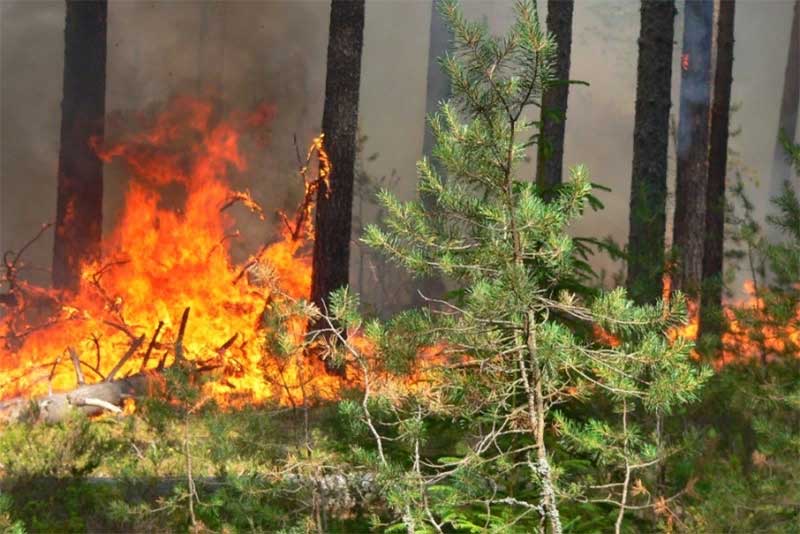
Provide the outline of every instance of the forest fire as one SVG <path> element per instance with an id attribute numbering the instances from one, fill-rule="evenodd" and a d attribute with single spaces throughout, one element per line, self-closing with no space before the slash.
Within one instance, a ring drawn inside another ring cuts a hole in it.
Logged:
<path id="1" fill-rule="evenodd" d="M 778 325 L 763 318 L 756 326 L 746 324 L 738 315 L 738 311 L 747 311 L 758 316 L 765 308 L 764 298 L 759 297 L 753 282 L 749 280 L 744 283 L 743 290 L 745 297 L 729 303 L 722 309 L 727 327 L 721 338 L 721 349 L 712 362 L 717 371 L 727 364 L 744 363 L 755 360 L 772 361 L 776 356 L 786 352 L 788 343 L 797 346 L 800 342 L 800 331 L 796 327 L 796 322 L 800 320 L 800 309 L 794 310 L 794 320 Z M 688 323 L 669 332 L 670 339 L 682 337 L 696 341 L 700 330 L 700 316 L 698 303 L 691 300 L 688 304 L 689 319 Z"/>
<path id="2" fill-rule="evenodd" d="M 321 360 L 298 354 L 282 358 L 265 354 L 263 315 L 270 303 L 286 299 L 309 298 L 311 269 L 307 233 L 309 206 L 303 206 L 294 229 L 283 230 L 281 240 L 264 247 L 243 265 L 235 265 L 227 251 L 234 221 L 225 209 L 238 202 L 264 217 L 248 193 L 232 191 L 225 178 L 229 167 L 243 172 L 247 165 L 238 144 L 243 127 L 263 122 L 263 113 L 241 119 L 217 120 L 211 102 L 184 97 L 174 99 L 168 110 L 152 120 L 144 131 L 130 135 L 118 143 L 94 147 L 105 161 L 119 160 L 128 170 L 131 177 L 117 226 L 104 240 L 102 259 L 83 264 L 79 291 L 73 293 L 44 290 L 14 279 L 14 261 L 6 261 L 8 282 L 15 290 L 16 306 L 10 307 L 0 323 L 0 394 L 4 398 L 23 396 L 30 398 L 76 387 L 83 374 L 87 383 L 166 368 L 182 357 L 210 370 L 215 379 L 205 386 L 223 404 L 242 397 L 248 402 L 275 401 L 290 405 L 305 397 L 328 399 L 336 395 L 342 379 L 326 372 Z M 298 343 L 305 332 L 304 320 L 289 318 L 287 328 Z M 318 139 L 308 154 L 309 161 L 322 150 Z"/>

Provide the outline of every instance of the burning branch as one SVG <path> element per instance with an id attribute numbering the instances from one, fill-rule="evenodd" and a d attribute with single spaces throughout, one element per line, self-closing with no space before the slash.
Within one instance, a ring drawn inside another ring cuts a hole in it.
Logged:
<path id="1" fill-rule="evenodd" d="M 125 364 L 136 351 L 143 343 L 145 339 L 144 335 L 139 336 L 141 337 L 136 338 L 130 346 L 128 350 L 109 373 L 104 381 L 108 382 L 112 381 L 116 375 Z"/>
<path id="2" fill-rule="evenodd" d="M 251 213 L 255 213 L 261 221 L 265 220 L 265 214 L 262 207 L 253 199 L 249 190 L 247 190 L 240 192 L 238 191 L 232 192 L 226 201 L 220 209 L 220 212 L 223 212 L 235 204 L 240 203 L 250 210 Z"/>
<path id="3" fill-rule="evenodd" d="M 152 352 L 155 347 L 159 333 L 164 325 L 164 321 L 159 321 L 159 322 L 146 351 L 140 368 L 140 372 L 145 370 L 150 357 Z"/>
<path id="4" fill-rule="evenodd" d="M 327 154 L 323 147 L 324 133 L 313 140 L 307 152 L 305 163 L 300 158 L 296 136 L 293 138 L 297 154 L 299 167 L 298 174 L 302 177 L 304 185 L 304 198 L 296 210 L 293 223 L 290 222 L 285 212 L 279 210 L 278 214 L 293 240 L 297 240 L 304 234 L 308 236 L 313 235 L 311 216 L 315 203 L 316 196 L 321 185 L 325 185 L 327 193 L 330 194 L 331 188 L 329 179 L 331 169 L 331 165 Z M 308 175 L 311 164 L 316 155 L 319 161 L 319 166 L 316 178 L 310 179 Z"/>
<path id="5" fill-rule="evenodd" d="M 185 361 L 183 341 L 187 322 L 190 310 L 188 306 L 184 311 L 182 316 L 178 334 L 175 344 L 175 361 L 179 363 Z"/>

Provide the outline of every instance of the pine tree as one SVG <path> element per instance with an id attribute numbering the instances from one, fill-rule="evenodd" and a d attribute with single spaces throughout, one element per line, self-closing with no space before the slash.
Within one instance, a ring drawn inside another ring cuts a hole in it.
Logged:
<path id="1" fill-rule="evenodd" d="M 667 162 L 668 144 L 675 6 L 674 0 L 643 0 L 641 6 L 641 19 L 637 78 L 633 158 L 630 202 L 627 277 L 626 285 L 633 300 L 641 304 L 652 302 L 661 296 L 661 282 L 664 265 L 667 183 Z"/>
<path id="2" fill-rule="evenodd" d="M 88 1 L 66 0 L 65 53 L 60 150 L 58 168 L 57 211 L 55 231 L 53 267 L 53 285 L 58 288 L 77 289 L 80 281 L 80 265 L 95 258 L 99 255 L 102 225 L 103 165 L 91 145 L 103 141 L 105 113 L 107 0 Z"/>
<path id="3" fill-rule="evenodd" d="M 558 82 L 545 88 L 542 100 L 541 132 L 542 138 L 539 143 L 536 180 L 540 188 L 548 196 L 553 195 L 554 188 L 562 183 L 565 128 L 569 88 L 568 82 L 570 69 L 572 33 L 572 24 L 574 5 L 574 0 L 548 0 L 547 17 L 547 30 L 554 37 L 558 50 L 554 64 L 554 77 Z"/>
<path id="4" fill-rule="evenodd" d="M 791 29 L 787 52 L 781 103 L 778 118 L 778 134 L 774 150 L 772 175 L 770 180 L 769 196 L 774 198 L 782 193 L 784 181 L 791 178 L 791 165 L 785 160 L 785 148 L 781 140 L 781 133 L 791 140 L 795 139 L 800 103 L 800 0 L 795 0 L 793 9 Z M 776 228 L 768 228 L 769 237 L 774 240 L 781 237 L 775 233 Z"/>
<path id="5" fill-rule="evenodd" d="M 356 297 L 342 289 L 331 296 L 329 326 L 342 342 L 330 350 L 354 361 L 350 369 L 360 369 L 365 390 L 360 404 L 349 400 L 341 406 L 376 442 L 369 458 L 380 470 L 388 501 L 405 531 L 464 529 L 540 529 L 543 521 L 553 533 L 563 532 L 563 519 L 577 521 L 582 506 L 611 507 L 617 532 L 631 506 L 652 507 L 632 485 L 662 460 L 667 448 L 656 436 L 657 421 L 675 407 L 694 399 L 707 373 L 696 370 L 689 359 L 690 344 L 680 339 L 671 344 L 662 332 L 686 315 L 682 296 L 650 306 L 635 307 L 621 288 L 584 303 L 562 283 L 574 275 L 573 244 L 566 227 L 581 214 L 591 189 L 585 167 L 576 167 L 555 197 L 545 202 L 536 185 L 521 178 L 521 164 L 533 149 L 536 122 L 527 118 L 553 77 L 554 40 L 541 30 L 532 1 L 517 1 L 515 22 L 506 37 L 491 37 L 485 25 L 465 20 L 454 0 L 446 0 L 441 8 L 455 35 L 455 51 L 442 62 L 452 84 L 453 98 L 429 119 L 437 142 L 433 152 L 447 180 L 424 158 L 418 165 L 420 191 L 433 199 L 436 208 L 428 211 L 420 200 L 402 203 L 386 191 L 379 197 L 386 210 L 385 229 L 369 226 L 363 239 L 418 276 L 440 272 L 461 288 L 450 300 L 438 300 L 436 309 L 405 312 L 386 324 L 361 318 Z M 397 370 L 422 365 L 424 381 L 415 393 L 382 387 L 381 371 Z M 442 420 L 462 433 L 463 439 L 443 457 L 430 445 Z M 378 354 L 364 353 L 347 333 L 360 328 Z M 445 362 L 415 357 L 423 348 L 440 347 Z"/>
<path id="6" fill-rule="evenodd" d="M 699 337 L 707 333 L 721 333 L 723 321 L 721 315 L 723 284 L 724 229 L 726 201 L 726 183 L 730 104 L 733 62 L 735 0 L 722 0 L 720 4 L 717 35 L 717 50 L 710 138 L 709 167 L 706 202 L 705 236 L 703 256 L 703 290 L 701 296 L 701 308 Z"/>

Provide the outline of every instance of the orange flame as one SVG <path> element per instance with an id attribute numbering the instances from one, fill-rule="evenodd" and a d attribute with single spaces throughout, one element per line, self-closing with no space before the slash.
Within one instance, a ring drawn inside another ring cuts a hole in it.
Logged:
<path id="1" fill-rule="evenodd" d="M 50 390 L 67 390 L 76 386 L 77 376 L 67 351 L 71 347 L 78 355 L 88 383 L 107 376 L 140 335 L 145 339 L 117 372 L 116 378 L 173 363 L 183 309 L 191 309 L 182 346 L 187 359 L 214 363 L 218 377 L 206 386 L 222 403 L 232 396 L 254 402 L 272 400 L 291 405 L 302 397 L 333 398 L 339 393 L 341 378 L 326 373 L 318 359 L 298 354 L 283 358 L 265 353 L 263 315 L 270 300 L 307 298 L 310 291 L 311 267 L 308 243 L 302 235 L 289 235 L 257 252 L 243 268 L 232 261 L 226 248 L 233 221 L 224 208 L 239 201 L 261 218 L 264 213 L 248 192 L 232 192 L 225 177 L 229 169 L 246 172 L 247 164 L 239 147 L 240 129 L 263 123 L 265 111 L 241 121 L 218 119 L 210 102 L 181 96 L 142 130 L 106 147 L 92 142 L 102 160 L 123 162 L 131 176 L 118 224 L 103 242 L 103 260 L 83 265 L 80 288 L 74 295 L 24 286 L 26 302 L 0 320 L 0 334 L 5 342 L 0 349 L 0 393 L 3 397 L 44 395 Z M 299 344 L 305 332 L 302 319 L 290 320 L 289 331 Z M 320 137 L 312 148 L 326 161 Z M 321 165 L 326 181 L 329 167 Z M 153 336 L 159 323 L 158 337 Z"/>

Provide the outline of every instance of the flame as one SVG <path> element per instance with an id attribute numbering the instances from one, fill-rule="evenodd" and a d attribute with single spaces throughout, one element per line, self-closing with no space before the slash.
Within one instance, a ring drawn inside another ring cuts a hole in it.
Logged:
<path id="1" fill-rule="evenodd" d="M 215 379 L 205 386 L 223 405 L 235 397 L 249 402 L 274 401 L 289 405 L 307 397 L 334 399 L 342 385 L 342 378 L 327 373 L 319 359 L 299 354 L 283 357 L 265 354 L 263 315 L 271 300 L 309 298 L 311 273 L 309 240 L 300 232 L 282 232 L 280 240 L 264 247 L 243 265 L 235 265 L 227 251 L 234 221 L 226 209 L 238 201 L 262 219 L 265 215 L 248 191 L 232 191 L 225 176 L 231 169 L 244 173 L 248 166 L 239 147 L 243 132 L 269 118 L 267 107 L 246 118 L 219 119 L 211 102 L 194 97 L 177 97 L 169 105 L 167 110 L 147 122 L 143 129 L 104 146 L 92 139 L 92 145 L 104 162 L 121 161 L 131 176 L 116 228 L 103 240 L 103 259 L 82 265 L 80 289 L 72 295 L 16 283 L 25 301 L 0 320 L 0 393 L 3 397 L 40 395 L 76 387 L 77 377 L 68 349 L 77 354 L 88 383 L 107 377 L 139 338 L 143 339 L 116 374 L 115 378 L 174 364 L 174 344 L 180 340 L 186 359 L 213 367 Z M 306 331 L 302 319 L 291 319 L 287 328 L 299 345 Z M 323 180 L 329 176 L 321 138 L 314 140 L 312 151 L 321 155 Z M 303 229 L 309 228 L 311 206 L 304 205 Z M 185 309 L 190 310 L 181 340 L 181 320 Z"/>

